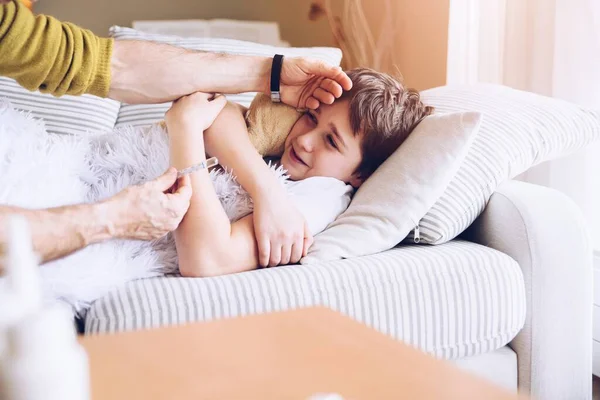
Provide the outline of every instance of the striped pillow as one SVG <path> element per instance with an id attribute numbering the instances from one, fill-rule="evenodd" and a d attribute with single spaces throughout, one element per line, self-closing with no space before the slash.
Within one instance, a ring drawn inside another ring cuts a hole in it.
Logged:
<path id="1" fill-rule="evenodd" d="M 98 131 L 110 131 L 114 128 L 120 106 L 119 102 L 109 99 L 105 99 L 90 95 L 74 96 L 65 95 L 59 98 L 38 92 L 32 92 L 19 85 L 15 80 L 0 76 L 0 97 L 8 100 L 15 109 L 31 112 L 33 116 L 44 120 L 48 133 L 79 134 Z"/>
<path id="2" fill-rule="evenodd" d="M 290 57 L 310 57 L 322 60 L 334 65 L 339 65 L 342 57 L 341 49 L 326 47 L 299 48 L 291 47 L 278 47 L 230 39 L 206 38 L 185 38 L 174 36 L 148 33 L 125 27 L 113 26 L 110 30 L 110 36 L 118 40 L 145 40 L 165 43 L 194 50 L 209 51 L 221 53 L 272 57 L 275 53 Z M 150 105 L 122 105 L 117 121 L 117 126 L 124 125 L 142 126 L 151 124 L 164 119 L 164 115 L 169 108 L 171 103 Z M 227 96 L 228 100 L 241 104 L 247 107 L 257 93 L 243 93 Z"/>
<path id="3" fill-rule="evenodd" d="M 466 86 L 440 87 L 421 92 L 424 102 L 435 107 L 437 112 L 479 111 L 483 116 L 480 131 L 472 145 L 461 167 L 443 194 L 419 223 L 422 243 L 441 244 L 454 238 L 470 225 L 484 209 L 488 200 L 499 184 L 520 174 L 535 165 L 576 151 L 600 138 L 600 111 L 592 111 L 564 101 L 502 86 L 487 84 L 479 84 Z"/>

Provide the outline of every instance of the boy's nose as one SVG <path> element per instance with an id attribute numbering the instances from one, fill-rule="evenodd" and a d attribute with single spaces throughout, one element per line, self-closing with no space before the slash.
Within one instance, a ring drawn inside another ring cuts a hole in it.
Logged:
<path id="1" fill-rule="evenodd" d="M 302 148 L 304 151 L 308 152 L 312 152 L 314 147 L 314 139 L 310 133 L 306 133 L 298 137 L 298 143 Z"/>

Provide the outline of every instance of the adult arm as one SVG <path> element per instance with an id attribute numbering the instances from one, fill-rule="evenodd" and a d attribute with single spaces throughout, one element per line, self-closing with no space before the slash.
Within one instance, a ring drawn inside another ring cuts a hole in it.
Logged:
<path id="1" fill-rule="evenodd" d="M 13 213 L 25 216 L 30 224 L 34 249 L 40 256 L 43 262 L 62 257 L 91 244 L 114 238 L 146 240 L 153 239 L 163 236 L 177 227 L 187 209 L 192 190 L 187 182 L 180 182 L 178 189 L 175 193 L 167 193 L 176 181 L 176 170 L 172 168 L 162 176 L 145 184 L 129 187 L 116 195 L 102 202 L 91 204 L 84 204 L 37 210 L 8 206 L 0 206 L 0 244 L 6 242 L 5 218 Z"/>
<path id="2" fill-rule="evenodd" d="M 0 0 L 0 47 L 2 51 L 2 61 L 0 65 L 0 75 L 11 77 L 30 90 L 38 90 L 59 96 L 66 94 L 76 95 L 88 93 L 130 103 L 151 103 L 166 102 L 197 91 L 231 93 L 254 91 L 269 93 L 271 58 L 221 54 L 188 50 L 169 45 L 145 41 L 117 41 L 107 38 L 99 38 L 90 31 L 45 15 L 34 15 L 18 1 L 4 3 Z M 299 108 L 316 108 L 321 101 L 329 104 L 341 95 L 342 89 L 350 89 L 352 84 L 347 75 L 338 67 L 331 66 L 321 61 L 298 58 L 285 59 L 281 74 L 281 93 L 283 102 Z"/>
<path id="3" fill-rule="evenodd" d="M 170 101 L 195 92 L 222 93 L 259 92 L 270 94 L 270 85 L 271 57 L 247 56 L 195 51 L 169 45 L 146 41 L 119 40 L 114 42 L 114 48 L 111 63 L 112 78 L 109 97 L 129 103 L 150 103 Z M 346 74 L 338 67 L 329 65 L 322 61 L 303 58 L 284 58 L 281 74 L 281 98 L 284 103 L 300 108 L 317 108 L 321 102 L 330 104 L 346 90 L 351 89 L 352 83 Z"/>
<path id="4" fill-rule="evenodd" d="M 40 255 L 42 262 L 62 257 L 82 248 L 89 244 L 100 242 L 112 236 L 112 229 L 108 221 L 109 207 L 101 203 L 96 204 L 88 204 L 60 207 L 50 209 L 34 210 L 8 206 L 0 206 L 0 243 L 6 243 L 5 220 L 9 215 L 18 214 L 26 217 L 30 226 L 34 250 Z"/>

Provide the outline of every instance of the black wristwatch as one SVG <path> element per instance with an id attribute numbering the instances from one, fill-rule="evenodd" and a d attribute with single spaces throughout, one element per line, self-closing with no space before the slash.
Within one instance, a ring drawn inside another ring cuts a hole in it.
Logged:
<path id="1" fill-rule="evenodd" d="M 276 102 L 277 103 L 281 102 L 280 85 L 280 79 L 284 55 L 276 54 L 273 58 L 271 72 L 270 86 L 271 98 L 272 102 Z"/>

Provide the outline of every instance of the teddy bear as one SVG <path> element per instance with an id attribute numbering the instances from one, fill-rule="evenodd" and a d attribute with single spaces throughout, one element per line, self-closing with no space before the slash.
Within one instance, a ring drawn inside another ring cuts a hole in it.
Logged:
<path id="1" fill-rule="evenodd" d="M 259 153 L 264 157 L 281 157 L 283 153 L 285 141 L 292 128 L 296 122 L 303 114 L 295 108 L 282 103 L 276 103 L 272 102 L 269 96 L 259 93 L 252 101 L 245 116 L 249 136 L 252 143 Z"/>

